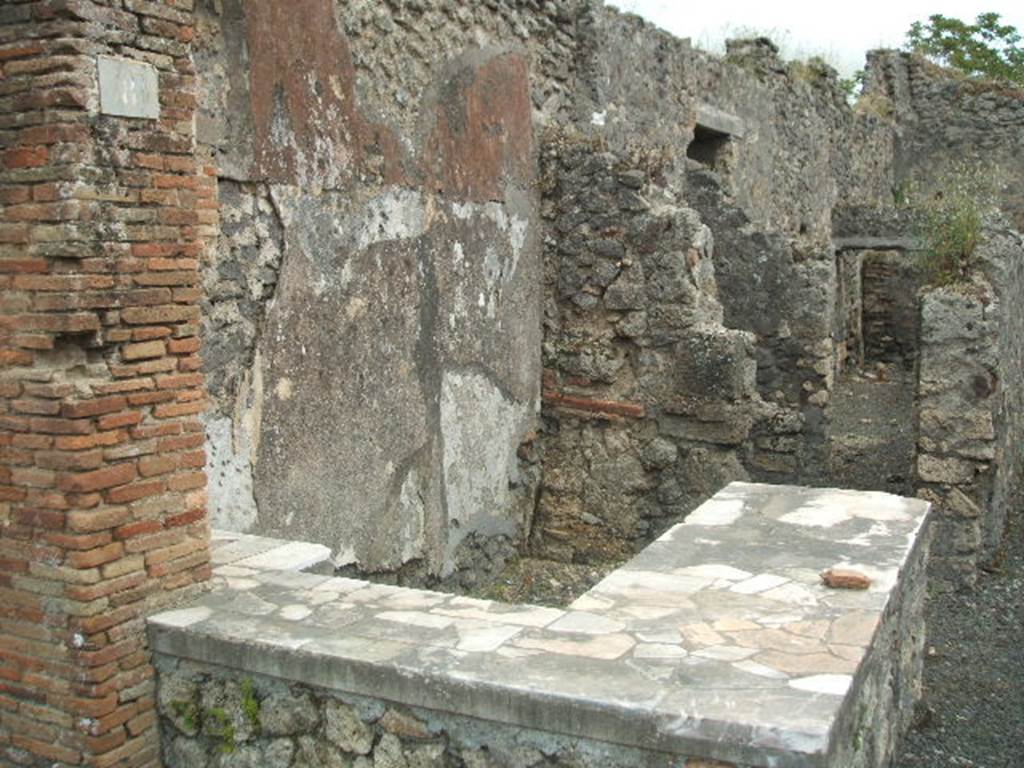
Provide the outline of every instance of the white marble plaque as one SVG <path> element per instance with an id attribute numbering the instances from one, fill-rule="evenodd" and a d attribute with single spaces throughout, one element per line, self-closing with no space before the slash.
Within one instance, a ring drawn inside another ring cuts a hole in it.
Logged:
<path id="1" fill-rule="evenodd" d="M 159 117 L 158 79 L 156 69 L 149 64 L 128 59 L 101 55 L 97 57 L 100 101 L 100 113 L 108 115 L 134 118 L 155 119 Z"/>

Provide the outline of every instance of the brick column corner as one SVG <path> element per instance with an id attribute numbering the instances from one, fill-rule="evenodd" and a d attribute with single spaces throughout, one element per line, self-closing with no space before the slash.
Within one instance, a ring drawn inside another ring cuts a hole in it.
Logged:
<path id="1" fill-rule="evenodd" d="M 160 761 L 151 664 L 146 644 L 145 616 L 200 590 L 210 571 L 201 414 L 205 401 L 199 354 L 200 289 L 199 266 L 203 241 L 217 229 L 215 173 L 196 164 L 194 128 L 195 81 L 191 58 L 192 0 L 29 0 L 0 6 L 0 455 L 0 765 L 158 766 Z"/>

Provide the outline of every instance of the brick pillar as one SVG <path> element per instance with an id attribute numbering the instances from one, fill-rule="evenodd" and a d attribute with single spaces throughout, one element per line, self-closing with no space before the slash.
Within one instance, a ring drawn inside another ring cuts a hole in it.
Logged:
<path id="1" fill-rule="evenodd" d="M 0 765 L 157 766 L 159 762 L 153 683 L 143 621 L 146 614 L 193 595 L 209 576 L 208 531 L 205 515 L 204 434 L 198 417 L 205 400 L 198 350 L 201 244 L 217 225 L 215 178 L 211 169 L 197 168 L 194 151 L 194 79 L 190 53 L 192 0 L 54 0 L 7 3 L 0 4 L 0 456 Z"/>

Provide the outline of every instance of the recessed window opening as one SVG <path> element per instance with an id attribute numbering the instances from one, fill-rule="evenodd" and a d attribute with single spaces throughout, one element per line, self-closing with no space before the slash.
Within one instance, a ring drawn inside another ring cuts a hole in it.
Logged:
<path id="1" fill-rule="evenodd" d="M 699 124 L 695 126 L 693 139 L 687 148 L 687 156 L 713 170 L 722 170 L 724 166 L 724 161 L 732 138 L 730 134 L 718 131 Z"/>

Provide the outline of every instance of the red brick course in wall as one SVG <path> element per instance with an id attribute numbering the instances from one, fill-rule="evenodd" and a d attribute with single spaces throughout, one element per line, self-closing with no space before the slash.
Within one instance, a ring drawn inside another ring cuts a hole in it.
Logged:
<path id="1" fill-rule="evenodd" d="M 192 0 L 53 0 L 30 2 L 8 0 L 0 5 L 0 587 L 0 765 L 156 766 L 160 763 L 151 668 L 145 638 L 144 616 L 194 594 L 209 576 L 209 539 L 205 508 L 204 437 L 199 417 L 206 403 L 199 354 L 200 262 L 204 240 L 217 229 L 216 175 L 196 162 L 194 132 L 195 81 L 191 59 Z M 157 121 L 100 114 L 96 56 L 103 54 L 146 62 L 158 71 L 160 115 Z"/>

